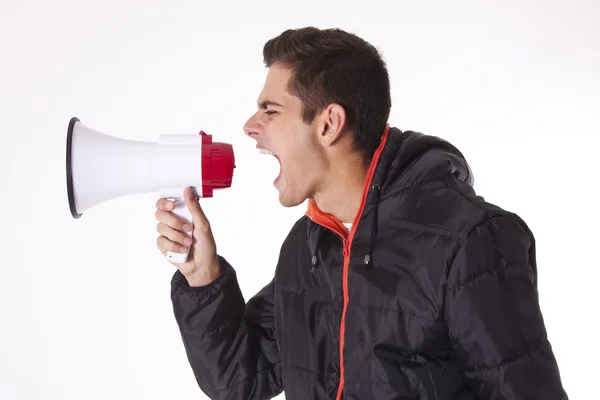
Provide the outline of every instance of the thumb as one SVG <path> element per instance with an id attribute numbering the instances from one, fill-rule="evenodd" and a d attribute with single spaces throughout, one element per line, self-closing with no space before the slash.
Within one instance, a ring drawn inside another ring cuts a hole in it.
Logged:
<path id="1" fill-rule="evenodd" d="M 206 216 L 203 211 L 199 203 L 199 199 L 195 198 L 192 191 L 189 186 L 184 189 L 184 200 L 187 207 L 192 217 L 194 225 L 202 227 L 207 225 L 208 221 Z"/>

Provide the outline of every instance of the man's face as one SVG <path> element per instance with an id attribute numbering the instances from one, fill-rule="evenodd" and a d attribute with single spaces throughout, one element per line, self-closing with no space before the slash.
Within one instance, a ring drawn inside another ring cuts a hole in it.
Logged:
<path id="1" fill-rule="evenodd" d="M 274 180 L 274 185 L 279 193 L 279 200 L 282 205 L 289 207 L 299 205 L 314 193 L 322 171 L 323 162 L 322 149 L 317 139 L 317 123 L 311 124 L 304 123 L 302 119 L 302 102 L 286 90 L 290 76 L 290 70 L 277 66 L 272 66 L 269 70 L 263 89 L 257 101 L 259 110 L 249 118 L 244 127 L 245 133 L 257 142 L 257 148 L 270 150 L 280 163 L 280 175 Z"/>

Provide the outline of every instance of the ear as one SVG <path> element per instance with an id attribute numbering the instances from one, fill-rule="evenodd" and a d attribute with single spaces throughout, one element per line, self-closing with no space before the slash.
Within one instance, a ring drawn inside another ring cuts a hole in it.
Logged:
<path id="1" fill-rule="evenodd" d="M 320 120 L 319 127 L 319 141 L 323 147 L 327 147 L 333 145 L 340 139 L 341 135 L 344 130 L 346 122 L 346 114 L 344 108 L 338 104 L 330 104 L 321 114 L 319 120 Z"/>

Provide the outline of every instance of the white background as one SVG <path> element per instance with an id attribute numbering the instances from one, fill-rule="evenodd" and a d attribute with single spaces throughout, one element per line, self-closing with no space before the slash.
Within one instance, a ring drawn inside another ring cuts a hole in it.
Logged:
<path id="1" fill-rule="evenodd" d="M 600 93 L 600 7 L 598 1 L 556 1 L 452 2 L 282 2 L 150 1 L 108 0 L 95 2 L 2 0 L 0 14 L 0 210 L 1 214 L 0 337 L 0 399 L 203 399 L 190 370 L 172 313 L 169 291 L 173 268 L 156 249 L 155 193 L 122 197 L 91 209 L 78 220 L 72 219 L 67 204 L 65 174 L 65 141 L 68 119 L 77 115 L 85 125 L 121 138 L 155 141 L 159 134 L 209 132 L 218 141 L 233 143 L 237 161 L 233 185 L 202 203 L 212 223 L 219 250 L 236 267 L 244 296 L 249 297 L 271 279 L 281 243 L 294 221 L 304 213 L 305 205 L 287 210 L 279 205 L 272 183 L 278 168 L 275 159 L 257 154 L 254 141 L 243 135 L 242 125 L 252 113 L 266 74 L 262 61 L 262 44 L 285 29 L 305 26 L 340 27 L 363 37 L 381 49 L 390 70 L 393 94 L 391 125 L 444 137 L 463 151 L 474 172 L 476 190 L 487 199 L 522 216 L 537 236 L 540 301 L 566 389 L 572 399 L 589 399 L 597 386 L 598 339 L 597 335 L 599 256 L 598 148 Z M 163 165 L 177 175 L 178 165 Z"/>

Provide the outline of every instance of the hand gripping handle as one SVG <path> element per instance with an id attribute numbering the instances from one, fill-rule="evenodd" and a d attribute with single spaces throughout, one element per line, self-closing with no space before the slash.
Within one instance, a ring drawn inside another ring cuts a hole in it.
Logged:
<path id="1" fill-rule="evenodd" d="M 193 222 L 191 214 L 185 203 L 184 199 L 180 198 L 176 198 L 174 199 L 170 199 L 174 202 L 175 206 L 172 212 L 174 214 L 185 221 L 192 226 L 192 230 L 189 232 L 184 232 L 188 237 L 192 238 L 193 228 Z M 188 251 L 184 253 L 167 251 L 166 258 L 170 261 L 176 264 L 181 264 L 186 262 L 188 258 L 190 246 L 188 246 Z"/>

